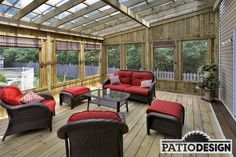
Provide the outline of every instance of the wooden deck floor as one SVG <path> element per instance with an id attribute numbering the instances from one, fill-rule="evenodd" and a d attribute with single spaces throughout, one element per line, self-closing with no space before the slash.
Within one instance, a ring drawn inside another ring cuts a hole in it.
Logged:
<path id="1" fill-rule="evenodd" d="M 47 129 L 37 131 L 33 131 L 22 134 L 13 135 L 6 138 L 5 142 L 0 142 L 0 157 L 8 157 L 12 156 L 17 157 L 34 157 L 38 156 L 43 157 L 56 157 L 65 156 L 65 152 L 64 141 L 59 139 L 57 136 L 57 132 L 58 128 L 65 124 L 69 116 L 72 114 L 86 109 L 86 103 L 85 103 L 71 110 L 69 106 L 65 105 L 59 107 L 58 104 L 56 115 L 53 120 L 53 131 L 51 132 Z M 126 114 L 126 121 L 129 127 L 129 132 L 124 137 L 124 157 L 131 157 L 135 156 L 140 157 L 152 157 L 173 156 L 171 157 L 184 156 L 229 156 L 227 155 L 221 155 L 215 154 L 211 155 L 205 154 L 197 154 L 199 155 L 188 154 L 182 155 L 160 154 L 159 146 L 160 144 L 160 139 L 165 138 L 171 138 L 171 137 L 152 131 L 150 136 L 147 136 L 146 131 L 146 110 L 148 105 L 137 102 L 131 101 L 129 103 L 129 113 L 126 113 L 125 106 L 120 109 Z M 186 117 L 183 130 L 183 134 L 193 130 L 201 130 L 207 133 L 212 138 L 223 138 L 218 121 L 217 121 L 209 103 L 202 100 L 197 96 L 186 95 L 166 92 L 157 92 L 157 98 L 164 100 L 174 101 L 184 104 L 186 111 Z M 0 120 L 0 134 L 2 136 L 7 126 L 7 120 Z M 91 109 L 102 110 L 114 110 L 106 107 L 99 107 L 96 105 L 91 105 Z"/>

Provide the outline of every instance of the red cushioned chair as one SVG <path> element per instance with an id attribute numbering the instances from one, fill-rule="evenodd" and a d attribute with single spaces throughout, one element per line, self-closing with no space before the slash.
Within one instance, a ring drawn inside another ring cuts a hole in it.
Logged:
<path id="1" fill-rule="evenodd" d="M 9 119 L 9 123 L 6 131 L 3 137 L 2 141 L 4 141 L 6 136 L 25 131 L 36 129 L 46 128 L 50 128 L 50 133 L 52 130 L 52 116 L 55 115 L 55 103 L 54 98 L 50 95 L 46 93 L 39 93 L 40 96 L 44 97 L 44 99 L 41 103 L 31 104 L 20 104 L 22 103 L 18 100 L 22 95 L 22 94 L 18 87 L 12 86 L 8 86 L 2 89 L 1 90 L 1 103 L 0 101 L 1 106 L 5 108 L 8 114 Z"/>
<path id="2" fill-rule="evenodd" d="M 80 112 L 73 115 L 68 119 L 68 123 L 60 128 L 57 133 L 58 137 L 65 140 L 66 150 L 66 157 L 75 157 L 79 156 L 86 157 L 123 157 L 123 134 L 128 133 L 128 127 L 125 122 L 124 113 L 118 113 L 107 111 L 83 111 L 85 112 Z"/>

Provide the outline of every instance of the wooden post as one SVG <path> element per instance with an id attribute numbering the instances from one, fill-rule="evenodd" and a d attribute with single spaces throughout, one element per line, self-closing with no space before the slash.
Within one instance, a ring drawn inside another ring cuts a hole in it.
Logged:
<path id="1" fill-rule="evenodd" d="M 182 80 L 182 72 L 183 74 L 182 69 L 182 64 L 183 66 L 182 61 L 182 42 L 180 41 L 176 41 L 176 47 L 175 51 L 176 51 L 174 55 L 175 64 L 174 68 L 175 76 L 175 80 Z"/>
<path id="2" fill-rule="evenodd" d="M 121 65 L 120 63 L 121 66 L 120 69 L 126 69 L 126 61 L 125 48 L 125 44 L 121 44 L 120 58 Z"/>
<path id="3" fill-rule="evenodd" d="M 107 74 L 107 66 L 108 68 L 107 62 L 108 64 L 107 59 L 107 55 L 106 46 L 101 44 L 101 49 L 99 57 L 100 55 L 99 59 L 100 57 L 99 61 L 100 59 L 100 66 L 101 72 L 100 73 L 101 77 L 101 81 L 103 81 L 105 78 Z"/>
<path id="4" fill-rule="evenodd" d="M 84 80 L 85 67 L 85 63 L 84 60 L 85 62 L 84 55 L 84 42 L 81 42 L 80 49 L 81 47 L 80 55 L 80 59 L 79 63 L 80 69 L 79 67 L 80 72 L 79 70 L 80 75 L 80 79 L 83 80 Z"/>
<path id="5" fill-rule="evenodd" d="M 40 65 L 39 69 L 40 67 L 39 73 L 40 77 L 39 78 L 39 83 L 40 87 L 45 87 L 47 86 L 47 82 L 46 69 L 46 53 L 47 49 L 46 48 L 47 44 L 47 40 L 43 39 L 41 39 L 41 41 L 42 47 L 40 52 L 39 53 L 39 64 L 40 62 L 39 67 Z"/>
<path id="6" fill-rule="evenodd" d="M 52 66 L 51 68 L 52 62 L 52 45 L 51 38 L 49 34 L 47 34 L 46 49 L 46 73 L 47 79 L 48 91 L 51 92 L 52 81 L 51 76 L 52 78 Z"/>
<path id="7" fill-rule="evenodd" d="M 208 43 L 207 41 L 208 45 L 207 54 L 207 61 L 208 63 L 212 63 L 212 55 L 214 52 L 213 51 L 214 47 L 213 49 L 213 43 L 212 39 L 208 39 Z"/>
<path id="8" fill-rule="evenodd" d="M 155 71 L 155 69 L 154 65 L 155 67 L 154 62 L 154 54 L 153 43 L 152 41 L 149 45 L 151 46 L 149 46 L 150 56 L 150 60 L 147 62 L 150 62 L 150 69 L 151 71 Z"/>
<path id="9" fill-rule="evenodd" d="M 143 53 L 144 67 L 144 69 L 149 70 L 151 70 L 151 56 L 150 58 L 151 54 L 150 52 L 149 49 L 150 51 L 149 45 L 150 47 L 149 43 L 148 39 L 149 41 L 149 30 L 147 27 L 145 30 L 145 51 Z"/>

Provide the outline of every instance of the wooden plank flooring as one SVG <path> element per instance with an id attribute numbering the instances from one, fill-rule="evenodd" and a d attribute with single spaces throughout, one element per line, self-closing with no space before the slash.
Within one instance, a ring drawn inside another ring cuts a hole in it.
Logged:
<path id="1" fill-rule="evenodd" d="M 65 124 L 70 115 L 79 111 L 86 110 L 87 103 L 85 103 L 71 110 L 69 106 L 65 105 L 61 106 L 57 105 L 56 111 L 56 115 L 53 120 L 53 131 L 49 133 L 49 129 L 45 129 L 36 131 L 32 131 L 7 137 L 5 141 L 0 143 L 0 157 L 12 157 L 10 156 L 18 157 L 58 157 L 65 156 L 65 150 L 64 141 L 59 139 L 57 136 L 57 130 L 64 124 Z M 215 154 L 216 155 L 200 154 L 196 155 L 192 154 L 186 154 L 184 155 L 180 154 L 176 155 L 170 154 L 160 154 L 160 139 L 172 137 L 152 131 L 150 136 L 147 136 L 146 131 L 146 115 L 145 111 L 149 105 L 133 101 L 129 101 L 129 113 L 127 113 L 124 105 L 121 109 L 121 112 L 124 112 L 126 116 L 126 121 L 129 127 L 129 132 L 124 135 L 124 157 L 155 157 L 170 156 L 174 157 L 197 156 L 202 156 L 206 157 L 211 156 L 226 156 Z M 210 103 L 201 100 L 199 96 L 186 95 L 166 92 L 161 92 L 157 91 L 157 98 L 164 100 L 175 101 L 183 104 L 186 111 L 185 122 L 183 130 L 183 135 L 189 131 L 196 130 L 201 130 L 207 133 L 212 138 L 223 138 L 218 122 L 212 110 Z M 2 136 L 7 126 L 7 119 L 3 120 L 0 120 L 0 135 Z M 115 111 L 114 109 L 103 107 L 99 107 L 96 105 L 91 105 L 91 109 L 98 110 L 108 110 Z"/>

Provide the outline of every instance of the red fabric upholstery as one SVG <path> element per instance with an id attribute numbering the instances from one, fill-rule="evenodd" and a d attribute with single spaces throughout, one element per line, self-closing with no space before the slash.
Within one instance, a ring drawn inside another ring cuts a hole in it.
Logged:
<path id="1" fill-rule="evenodd" d="M 121 120 L 118 114 L 114 112 L 108 111 L 82 111 L 84 112 L 79 112 L 74 114 L 69 118 L 67 123 L 69 123 L 80 120 L 95 119 L 109 119 L 118 121 L 122 121 Z"/>
<path id="2" fill-rule="evenodd" d="M 130 93 L 133 94 L 141 95 L 145 96 L 149 95 L 149 88 L 142 88 L 139 86 L 131 86 L 127 88 L 124 88 L 124 92 Z"/>
<path id="3" fill-rule="evenodd" d="M 111 90 L 120 91 L 121 91 L 121 92 L 125 90 L 125 88 L 131 87 L 131 85 L 127 84 L 118 84 L 114 85 L 108 84 L 109 85 L 105 85 L 104 88 L 105 89 L 110 88 Z"/>
<path id="4" fill-rule="evenodd" d="M 50 111 L 54 113 L 55 112 L 55 108 L 56 102 L 53 100 L 44 100 L 39 103 L 41 103 L 46 106 L 50 109 Z"/>
<path id="5" fill-rule="evenodd" d="M 132 73 L 134 72 L 130 71 L 117 71 L 116 70 L 115 75 L 119 75 L 120 82 L 123 84 L 131 84 L 132 78 Z"/>
<path id="6" fill-rule="evenodd" d="M 79 86 L 75 86 L 75 87 L 68 88 L 63 90 L 65 92 L 71 93 L 73 96 L 82 95 L 90 91 L 90 89 L 86 87 Z"/>
<path id="7" fill-rule="evenodd" d="M 8 87 L 4 87 L 1 92 L 1 97 L 2 97 L 1 99 L 6 103 L 13 106 L 21 105 L 20 98 L 23 96 L 19 88 L 15 86 L 6 86 Z"/>
<path id="8" fill-rule="evenodd" d="M 152 80 L 153 78 L 153 74 L 152 73 L 144 72 L 133 72 L 132 77 L 132 85 L 135 86 L 140 86 L 142 81 L 147 80 Z"/>
<path id="9" fill-rule="evenodd" d="M 156 112 L 169 115 L 176 117 L 178 119 L 180 119 L 181 115 L 181 113 L 183 110 L 183 106 L 181 104 L 174 102 L 159 100 L 154 100 L 147 110 L 146 113 L 155 112 Z"/>

